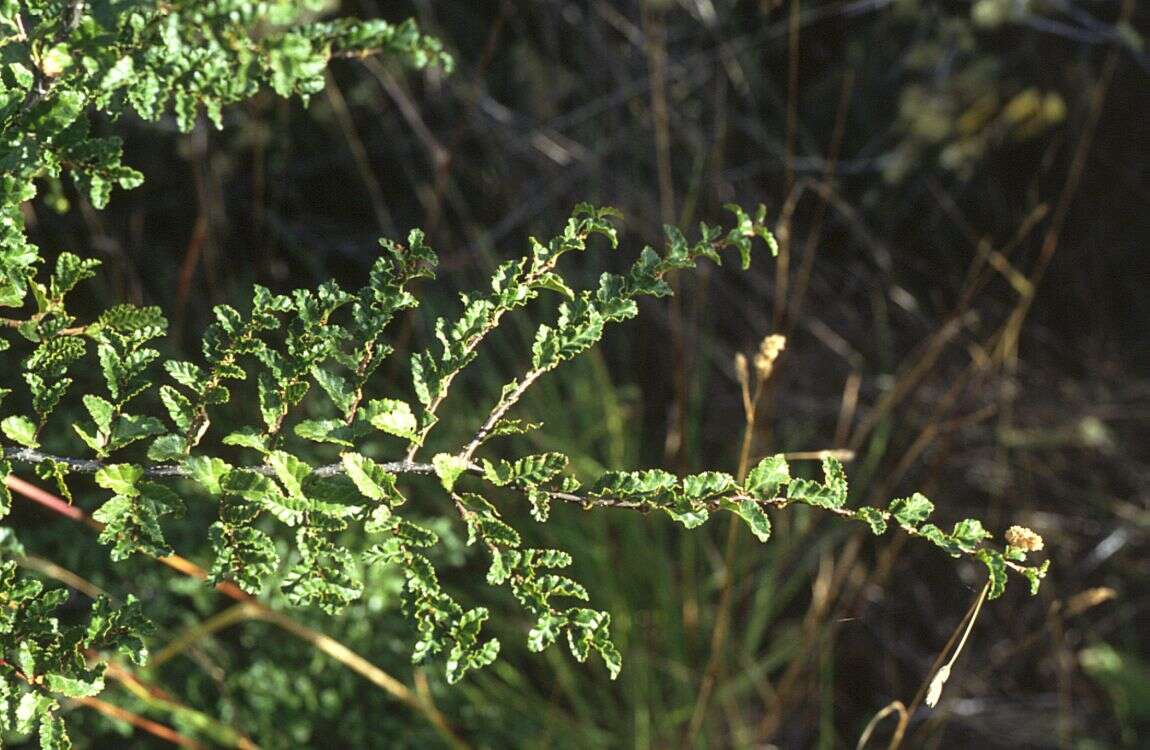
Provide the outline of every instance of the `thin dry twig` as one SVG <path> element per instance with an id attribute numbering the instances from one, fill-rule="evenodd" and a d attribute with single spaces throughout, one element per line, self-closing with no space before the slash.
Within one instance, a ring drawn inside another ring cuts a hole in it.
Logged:
<path id="1" fill-rule="evenodd" d="M 194 748 L 198 750 L 208 750 L 208 746 L 181 734 L 168 726 L 139 715 L 119 706 L 107 702 L 94 697 L 89 696 L 73 699 L 77 703 L 97 711 L 111 718 L 126 722 L 158 738 L 180 747 Z"/>
<path id="2" fill-rule="evenodd" d="M 856 750 L 863 750 L 879 723 L 888 716 L 894 713 L 898 713 L 898 721 L 896 732 L 907 724 L 909 715 L 905 706 L 901 701 L 895 700 L 882 709 L 869 721 L 861 735 L 856 745 Z"/>
<path id="3" fill-rule="evenodd" d="M 927 673 L 932 679 L 923 681 L 915 695 L 908 709 L 908 716 L 912 715 L 927 696 L 943 669 L 943 662 L 954 648 L 953 656 L 946 666 L 946 675 L 941 678 L 943 683 L 949 675 L 949 667 L 960 653 L 989 590 L 989 581 L 979 593 L 955 628 L 947 643 L 939 653 Z M 906 723 L 901 723 L 892 738 L 888 750 L 898 750 L 905 737 Z M 955 644 L 959 642 L 960 636 L 963 642 L 955 649 Z"/>

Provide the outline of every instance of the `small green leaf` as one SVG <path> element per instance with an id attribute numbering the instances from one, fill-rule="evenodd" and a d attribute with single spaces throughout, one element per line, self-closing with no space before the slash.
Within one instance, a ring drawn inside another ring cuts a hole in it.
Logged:
<path id="1" fill-rule="evenodd" d="M 710 471 L 684 477 L 682 481 L 682 492 L 689 500 L 702 500 L 728 492 L 736 486 L 735 480 L 731 475 L 721 472 Z"/>
<path id="2" fill-rule="evenodd" d="M 972 552 L 985 540 L 991 538 L 990 532 L 986 530 L 978 519 L 963 519 L 955 524 L 950 536 L 956 545 L 966 552 Z"/>
<path id="3" fill-rule="evenodd" d="M 222 444 L 251 448 L 263 453 L 268 452 L 267 442 L 267 438 L 256 430 L 252 428 L 243 428 L 243 429 L 230 433 L 222 439 Z"/>
<path id="4" fill-rule="evenodd" d="M 311 472 L 311 467 L 292 454 L 282 451 L 273 451 L 267 455 L 267 462 L 272 468 L 289 495 L 295 498 L 304 498 L 303 483 Z"/>
<path id="5" fill-rule="evenodd" d="M 848 487 L 843 466 L 836 458 L 824 456 L 822 463 L 824 474 L 824 483 L 803 479 L 792 480 L 788 487 L 788 499 L 810 505 L 834 510 L 842 508 L 846 505 Z"/>
<path id="6" fill-rule="evenodd" d="M 533 519 L 538 522 L 543 523 L 547 521 L 550 513 L 551 493 L 536 487 L 527 487 L 526 492 L 531 508 L 530 512 Z"/>
<path id="7" fill-rule="evenodd" d="M 770 519 L 762 505 L 754 499 L 743 498 L 737 501 L 723 500 L 723 506 L 743 519 L 757 540 L 764 543 L 769 540 L 772 528 Z"/>
<path id="8" fill-rule="evenodd" d="M 174 388 L 164 384 L 159 390 L 160 397 L 171 419 L 178 430 L 185 432 L 190 429 L 194 415 L 194 411 L 191 402 Z"/>
<path id="9" fill-rule="evenodd" d="M 282 495 L 277 485 L 268 477 L 250 470 L 236 469 L 225 473 L 219 480 L 220 492 L 238 496 L 255 503 L 262 504 L 268 495 Z"/>
<path id="10" fill-rule="evenodd" d="M 217 521 L 209 530 L 209 540 L 214 552 L 214 559 L 209 575 L 209 581 L 218 582 L 227 578 L 233 580 L 241 589 L 250 594 L 258 594 L 267 582 L 275 573 L 280 560 L 274 541 L 265 533 L 249 526 L 229 527 Z"/>
<path id="11" fill-rule="evenodd" d="M 205 377 L 203 371 L 196 365 L 190 362 L 172 360 L 164 361 L 164 369 L 179 383 L 195 391 L 199 392 Z"/>
<path id="12" fill-rule="evenodd" d="M 903 527 L 912 530 L 928 518 L 934 509 L 933 503 L 920 493 L 914 493 L 911 497 L 892 500 L 889 506 L 889 510 L 894 519 Z"/>
<path id="13" fill-rule="evenodd" d="M 567 623 L 567 618 L 560 613 L 548 611 L 540 615 L 535 625 L 529 632 L 527 642 L 529 650 L 535 653 L 541 652 L 556 642 L 557 638 L 562 632 Z"/>
<path id="14" fill-rule="evenodd" d="M 670 505 L 664 506 L 663 510 L 678 523 L 688 529 L 698 528 L 709 519 L 709 511 L 700 504 L 691 504 L 684 497 Z"/>
<path id="15" fill-rule="evenodd" d="M 886 532 L 887 528 L 887 522 L 881 510 L 870 506 L 862 506 L 857 509 L 854 515 L 856 519 L 866 522 L 870 526 L 871 532 L 877 536 Z"/>
<path id="16" fill-rule="evenodd" d="M 99 432 L 103 435 L 105 440 L 110 432 L 112 420 L 115 412 L 115 407 L 110 403 L 104 399 L 94 395 L 88 394 L 83 397 L 83 402 L 94 422 Z"/>
<path id="17" fill-rule="evenodd" d="M 115 451 L 141 439 L 164 433 L 164 427 L 158 419 L 149 416 L 120 414 L 113 423 L 107 446 L 107 452 Z"/>
<path id="18" fill-rule="evenodd" d="M 605 472 L 590 489 L 590 494 L 600 496 L 626 497 L 652 495 L 657 495 L 671 491 L 678 483 L 677 478 L 672 474 L 663 470 L 655 469 L 642 471 L 622 472 Z"/>
<path id="19" fill-rule="evenodd" d="M 98 597 L 93 604 L 91 616 L 84 633 L 85 648 L 102 651 L 114 651 L 126 657 L 139 666 L 144 664 L 148 653 L 144 638 L 154 632 L 155 628 L 144 616 L 140 601 L 130 593 L 121 605 L 113 605 L 107 597 Z"/>
<path id="20" fill-rule="evenodd" d="M 183 463 L 183 467 L 190 477 L 212 494 L 217 495 L 222 492 L 221 482 L 232 469 L 231 465 L 221 459 L 203 456 L 196 456 L 187 458 Z"/>
<path id="21" fill-rule="evenodd" d="M 1037 594 L 1039 590 L 1041 581 L 1045 578 L 1051 561 L 1047 558 L 1039 567 L 1025 567 L 1022 572 L 1029 582 L 1029 589 L 1032 596 Z"/>
<path id="22" fill-rule="evenodd" d="M 132 496 L 138 495 L 139 491 L 136 485 L 143 476 L 144 472 L 141 467 L 130 464 L 114 464 L 100 468 L 95 475 L 95 480 L 100 486 L 110 490 L 119 495 Z"/>
<path id="23" fill-rule="evenodd" d="M 312 375 L 340 412 L 347 413 L 352 407 L 356 398 L 356 393 L 346 379 L 319 366 L 314 366 L 311 371 Z"/>
<path id="24" fill-rule="evenodd" d="M 96 676 L 91 679 L 56 673 L 50 673 L 45 676 L 45 683 L 48 689 L 55 693 L 59 693 L 70 698 L 88 697 L 100 693 L 104 688 L 103 678 Z"/>
<path id="25" fill-rule="evenodd" d="M 413 441 L 418 441 L 418 424 L 409 404 L 403 401 L 394 399 L 380 399 L 370 401 L 364 410 L 365 415 L 370 424 L 383 432 Z"/>
<path id="26" fill-rule="evenodd" d="M 36 436 L 36 426 L 31 420 L 23 416 L 9 416 L 0 423 L 0 430 L 11 440 L 33 450 L 39 446 Z"/>
<path id="27" fill-rule="evenodd" d="M 822 460 L 822 466 L 824 474 L 824 484 L 832 494 L 835 507 L 842 507 L 846 504 L 848 493 L 848 485 L 844 467 L 839 460 L 831 456 L 824 456 Z"/>
<path id="28" fill-rule="evenodd" d="M 302 438 L 316 442 L 324 442 L 347 447 L 354 446 L 353 440 L 356 436 L 355 431 L 340 420 L 330 419 L 321 419 L 319 420 L 306 420 L 295 425 L 294 430 L 295 434 Z"/>
<path id="29" fill-rule="evenodd" d="M 436 473 L 445 489 L 451 492 L 456 482 L 468 469 L 468 461 L 461 456 L 445 453 L 438 453 L 431 459 Z"/>
<path id="30" fill-rule="evenodd" d="M 45 713 L 41 716 L 38 732 L 40 750 L 71 750 L 72 744 L 67 732 L 63 719 L 54 713 Z"/>
<path id="31" fill-rule="evenodd" d="M 516 548 L 521 545 L 521 537 L 512 527 L 497 518 L 490 517 L 477 520 L 475 524 L 478 532 L 488 543 L 501 547 Z"/>
<path id="32" fill-rule="evenodd" d="M 780 493 L 780 488 L 790 482 L 789 466 L 781 453 L 761 460 L 748 474 L 743 486 L 746 492 L 757 499 L 768 500 L 778 497 Z"/>
<path id="33" fill-rule="evenodd" d="M 498 465 L 484 459 L 484 474 L 486 479 L 497 486 L 503 486 L 514 483 L 523 486 L 538 485 L 550 481 L 563 471 L 568 461 L 568 457 L 560 453 L 552 452 L 526 456 L 511 463 L 501 459 Z"/>
<path id="34" fill-rule="evenodd" d="M 932 523 L 925 523 L 918 527 L 917 534 L 922 538 L 930 542 L 944 551 L 956 558 L 960 557 L 963 551 L 963 547 L 956 542 L 953 538 L 936 525 Z"/>
<path id="35" fill-rule="evenodd" d="M 434 546 L 439 541 L 439 537 L 432 531 L 423 527 L 402 519 L 394 531 L 395 535 L 406 543 L 415 547 L 426 548 Z"/>
<path id="36" fill-rule="evenodd" d="M 156 438 L 149 447 L 147 453 L 149 460 L 157 462 L 178 461 L 182 459 L 187 455 L 189 448 L 187 439 L 183 435 L 167 434 Z"/>
<path id="37" fill-rule="evenodd" d="M 788 500 L 822 508 L 835 509 L 841 507 L 841 497 L 834 489 L 816 481 L 802 478 L 794 479 L 789 483 L 787 493 Z"/>
<path id="38" fill-rule="evenodd" d="M 2 519 L 11 512 L 12 502 L 12 496 L 10 490 L 4 482 L 0 481 L 0 519 Z M 0 458 L 0 477 L 5 477 L 11 473 L 12 468 L 11 463 Z"/>
<path id="39" fill-rule="evenodd" d="M 995 550 L 982 549 L 977 552 L 978 559 L 984 563 L 988 570 L 990 585 L 988 599 L 992 600 L 998 598 L 1005 589 L 1007 575 L 1006 572 L 1005 561 L 1001 553 Z"/>
<path id="40" fill-rule="evenodd" d="M 371 499 L 385 502 L 393 506 L 402 503 L 403 499 L 396 488 L 395 476 L 385 470 L 375 462 L 357 453 L 348 452 L 343 454 L 341 458 L 348 476 L 355 484 L 358 490 L 365 496 Z"/>
<path id="41" fill-rule="evenodd" d="M 616 646 L 611 642 L 605 639 L 593 641 L 593 646 L 599 654 L 609 672 L 609 676 L 612 681 L 616 680 L 621 672 L 622 668 L 622 659 L 621 654 Z"/>
<path id="42" fill-rule="evenodd" d="M 553 272 L 547 272 L 538 277 L 535 284 L 538 288 L 545 289 L 556 292 L 560 294 L 569 300 L 573 300 L 575 296 L 574 292 L 563 280 L 559 275 Z"/>
<path id="43" fill-rule="evenodd" d="M 523 434 L 540 428 L 544 425 L 541 423 L 532 423 L 517 419 L 504 418 L 498 421 L 485 437 L 484 442 L 493 438 L 503 436 Z"/>

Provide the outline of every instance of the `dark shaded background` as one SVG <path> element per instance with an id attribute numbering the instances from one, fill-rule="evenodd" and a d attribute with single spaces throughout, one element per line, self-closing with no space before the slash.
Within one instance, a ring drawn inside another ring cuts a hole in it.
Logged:
<path id="1" fill-rule="evenodd" d="M 678 301 L 646 304 L 639 321 L 609 335 L 596 357 L 556 374 L 521 410 L 548 423 L 534 445 L 579 453 L 578 471 L 641 466 L 733 470 L 744 420 L 732 359 L 776 331 L 788 335 L 754 452 L 851 448 L 852 502 L 880 503 L 918 489 L 935 499 L 940 525 L 973 515 L 997 533 L 1018 522 L 1042 532 L 1054 567 L 1041 594 L 1032 600 L 1018 583 L 984 610 L 937 711 L 917 711 L 910 724 L 913 747 L 1145 747 L 1150 711 L 1146 639 L 1150 513 L 1150 258 L 1150 63 L 1137 30 L 1147 28 L 1147 8 L 1113 2 L 987 2 L 605 2 L 371 3 L 343 2 L 345 14 L 416 18 L 456 56 L 456 73 L 410 78 L 374 61 L 333 63 L 328 90 L 305 107 L 268 96 L 228 114 L 226 129 L 184 135 L 129 119 L 105 126 L 127 138 L 126 158 L 148 181 L 97 215 L 69 185 L 32 208 L 32 237 L 45 248 L 96 250 L 106 262 L 101 298 L 162 305 L 176 325 L 172 348 L 194 347 L 214 303 L 240 300 L 253 281 L 284 290 L 334 277 L 354 285 L 374 259 L 376 238 L 423 226 L 443 259 L 442 283 L 425 288 L 425 312 L 406 321 L 398 340 L 408 351 L 429 341 L 432 313 L 454 314 L 453 290 L 480 284 L 497 261 L 524 252 L 528 235 L 551 236 L 577 201 L 616 206 L 626 215 L 620 256 L 601 248 L 574 261 L 569 272 L 583 284 L 661 238 L 660 225 L 721 221 L 723 203 L 767 204 L 785 250 L 778 262 L 761 253 L 748 273 L 712 268 L 681 278 Z M 733 573 L 732 626 L 714 702 L 695 741 L 698 746 L 853 747 L 867 721 L 893 699 L 911 700 L 981 584 L 981 571 L 896 536 L 874 539 L 802 513 L 777 521 L 777 538 L 764 548 L 744 537 Z M 510 667 L 490 669 L 453 692 L 434 683 L 444 711 L 477 745 L 663 748 L 683 740 L 707 657 L 723 573 L 724 523 L 688 534 L 657 519 L 561 512 L 540 537 L 571 549 L 596 602 L 615 614 L 626 661 L 618 684 L 559 655 L 528 656 L 515 633 L 503 639 Z M 531 329 L 512 328 L 461 384 L 453 416 L 472 420 L 526 360 Z M 235 655 L 237 716 L 271 714 L 286 702 L 243 656 Z M 404 664 L 403 622 L 378 612 L 389 641 L 373 649 L 361 625 L 333 625 L 375 658 Z M 318 729 L 340 718 L 320 703 L 295 709 Z M 474 580 L 480 563 L 458 558 L 458 581 Z M 360 713 L 385 711 L 365 696 Z M 219 701 L 206 687 L 189 700 Z"/>

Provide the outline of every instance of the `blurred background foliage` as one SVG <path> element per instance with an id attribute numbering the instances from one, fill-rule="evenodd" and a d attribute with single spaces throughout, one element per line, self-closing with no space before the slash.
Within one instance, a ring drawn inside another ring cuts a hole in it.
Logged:
<path id="1" fill-rule="evenodd" d="M 1016 586 L 984 610 L 939 707 L 910 716 L 907 744 L 916 747 L 1138 747 L 1149 741 L 1150 501 L 1150 255 L 1150 62 L 1146 5 L 1099 0 L 851 1 L 690 0 L 433 3 L 344 0 L 335 11 L 360 17 L 415 18 L 455 56 L 456 72 L 407 76 L 372 59 L 334 61 L 326 90 L 307 105 L 266 96 L 225 112 L 225 127 L 179 135 L 172 121 L 102 123 L 126 138 L 125 160 L 148 179 L 97 213 L 70 184 L 48 185 L 26 211 L 32 239 L 44 248 L 100 256 L 106 268 L 87 292 L 92 310 L 117 301 L 161 305 L 174 323 L 171 352 L 196 348 L 212 304 L 241 300 L 254 281 L 282 291 L 332 278 L 356 286 L 377 253 L 376 239 L 422 226 L 443 260 L 442 283 L 423 288 L 423 309 L 402 324 L 401 352 L 430 340 L 433 317 L 457 309 L 454 293 L 481 283 L 499 261 L 525 252 L 528 235 L 551 236 L 578 200 L 619 207 L 625 214 L 623 247 L 659 242 L 661 225 L 717 220 L 723 202 L 767 203 L 783 247 L 779 262 L 680 277 L 676 299 L 652 304 L 595 352 L 544 379 L 520 408 L 520 416 L 546 425 L 515 448 L 567 451 L 581 474 L 640 466 L 734 470 L 744 418 L 732 359 L 774 332 L 789 337 L 771 382 L 753 453 L 847 449 L 854 502 L 879 503 L 918 488 L 936 500 L 940 523 L 972 515 L 997 531 L 1019 522 L 1044 534 L 1054 567 L 1038 599 Z M 300 620 L 339 639 L 429 697 L 466 742 L 483 747 L 853 747 L 868 721 L 893 699 L 909 704 L 980 586 L 982 573 L 898 536 L 880 539 L 798 510 L 776 519 L 776 537 L 764 547 L 717 524 L 688 534 L 659 518 L 557 507 L 550 525 L 536 525 L 507 499 L 507 509 L 544 544 L 569 550 L 597 605 L 612 612 L 625 666 L 618 683 L 554 650 L 530 657 L 509 601 L 481 585 L 482 565 L 438 506 L 421 509 L 446 541 L 447 584 L 463 598 L 495 607 L 507 658 L 448 690 L 437 671 L 409 666 L 410 628 L 396 609 L 399 580 L 385 570 L 362 570 L 367 594 L 338 619 L 304 612 Z M 31 567 L 52 576 L 60 565 L 120 598 L 135 593 L 160 620 L 148 678 L 177 704 L 115 682 L 103 698 L 212 744 L 208 715 L 264 747 L 431 747 L 441 740 L 422 718 L 276 625 L 242 618 L 193 640 L 181 636 L 230 608 L 218 593 L 142 559 L 107 568 L 93 534 L 25 505 L 14 516 Z M 444 413 L 464 429 L 527 359 L 531 327 L 506 330 L 491 354 L 468 373 Z M 111 748 L 129 742 L 130 726 L 77 707 L 68 718 L 81 745 Z M 191 505 L 186 529 L 169 532 L 176 550 L 203 565 L 213 508 Z M 576 282 L 628 261 L 603 250 L 575 259 Z M 400 357 L 381 375 L 410 390 Z M 695 707 L 704 679 L 715 685 L 706 711 Z M 878 726 L 871 746 L 887 742 L 894 720 Z M 159 741 L 132 734 L 132 747 Z"/>

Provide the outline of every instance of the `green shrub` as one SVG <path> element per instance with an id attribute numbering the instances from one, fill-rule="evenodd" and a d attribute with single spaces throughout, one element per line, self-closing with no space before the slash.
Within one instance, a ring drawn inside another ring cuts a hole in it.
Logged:
<path id="1" fill-rule="evenodd" d="M 527 647 L 537 653 L 563 639 L 577 661 L 596 654 L 612 678 L 623 668 L 607 612 L 589 606 L 592 594 L 561 571 L 573 563 L 566 551 L 531 547 L 491 501 L 496 487 L 522 495 L 537 522 L 547 524 L 552 503 L 661 512 L 690 529 L 722 510 L 739 517 L 762 543 L 771 537 L 770 511 L 802 504 L 867 524 L 876 535 L 895 525 L 957 557 L 977 557 L 989 569 L 989 597 L 1001 595 L 1009 567 L 1036 587 L 1046 568 L 1023 565 L 1034 540 L 995 549 L 978 519 L 961 520 L 949 532 L 927 521 L 934 505 L 920 493 L 876 507 L 850 508 L 844 467 L 831 455 L 822 457 L 823 481 L 793 477 L 783 455 L 766 457 L 739 477 L 713 470 L 681 478 L 659 469 L 607 473 L 583 486 L 567 470 L 569 455 L 552 452 L 495 460 L 482 456 L 490 441 L 536 429 L 511 413 L 537 379 L 596 345 L 609 325 L 637 316 L 639 298 L 669 296 L 668 275 L 734 250 L 744 270 L 761 247 L 775 249 L 762 206 L 752 215 L 733 205 L 731 227 L 700 226 L 693 241 L 669 226 L 663 251 L 644 246 L 624 274 L 604 273 L 594 289 L 571 289 L 557 265 L 563 255 L 595 243 L 616 247 L 618 215 L 610 209 L 577 205 L 562 232 L 499 266 L 488 290 L 463 296 L 459 316 L 434 322 L 438 344 L 409 358 L 410 392 L 382 386 L 377 373 L 393 354 L 388 326 L 419 303 L 415 284 L 432 277 L 437 258 L 418 229 L 402 244 L 386 239 L 363 287 L 348 291 L 333 282 L 280 295 L 257 285 L 245 311 L 220 304 L 195 361 L 161 355 L 167 324 L 162 309 L 121 304 L 84 318 L 69 311 L 69 293 L 98 272 L 99 261 L 62 251 L 49 272 L 40 250 L 27 240 L 21 205 L 66 173 L 102 208 L 114 187 L 135 188 L 143 176 L 122 163 L 119 140 L 94 134 L 97 114 L 115 119 L 129 110 L 150 121 L 172 112 L 182 131 L 194 127 L 200 107 L 219 128 L 224 106 L 247 99 L 263 88 L 306 98 L 322 89 L 325 65 L 332 57 L 382 54 L 413 68 L 451 63 L 438 44 L 407 23 L 314 20 L 326 2 L 39 2 L 0 2 L 0 165 L 0 306 L 10 311 L 0 322 L 0 476 L 30 465 L 70 500 L 75 487 L 105 500 L 90 516 L 113 564 L 139 557 L 176 560 L 170 538 L 187 504 L 215 503 L 216 519 L 206 533 L 214 556 L 207 582 L 238 588 L 237 597 L 264 595 L 272 578 L 289 604 L 336 614 L 365 594 L 361 566 L 389 566 L 403 573 L 402 607 L 412 623 L 413 660 L 437 660 L 451 683 L 497 659 L 500 642 L 482 631 L 489 609 L 465 606 L 442 586 L 429 550 L 441 542 L 432 523 L 414 521 L 400 479 L 433 475 L 455 514 L 437 522 L 462 522 L 468 539 L 489 557 L 485 584 L 508 587 L 528 617 Z M 68 595 L 18 573 L 19 543 L 7 533 L 0 551 L 0 733 L 38 732 L 45 749 L 70 745 L 60 714 L 61 701 L 91 699 L 102 691 L 110 660 L 147 661 L 148 604 L 99 598 L 83 619 L 61 611 Z M 547 294 L 559 302 L 553 321 L 537 328 L 526 371 L 505 386 L 466 439 L 446 445 L 435 430 L 456 375 L 474 361 L 504 318 Z M 329 641 L 259 604 L 254 611 L 332 653 Z M 11 511 L 12 492 L 1 487 L 0 517 Z M 436 716 L 400 685 L 392 693 Z M 349 528 L 367 535 L 370 545 L 347 544 Z M 221 729 L 200 723 L 199 731 L 218 740 Z"/>

